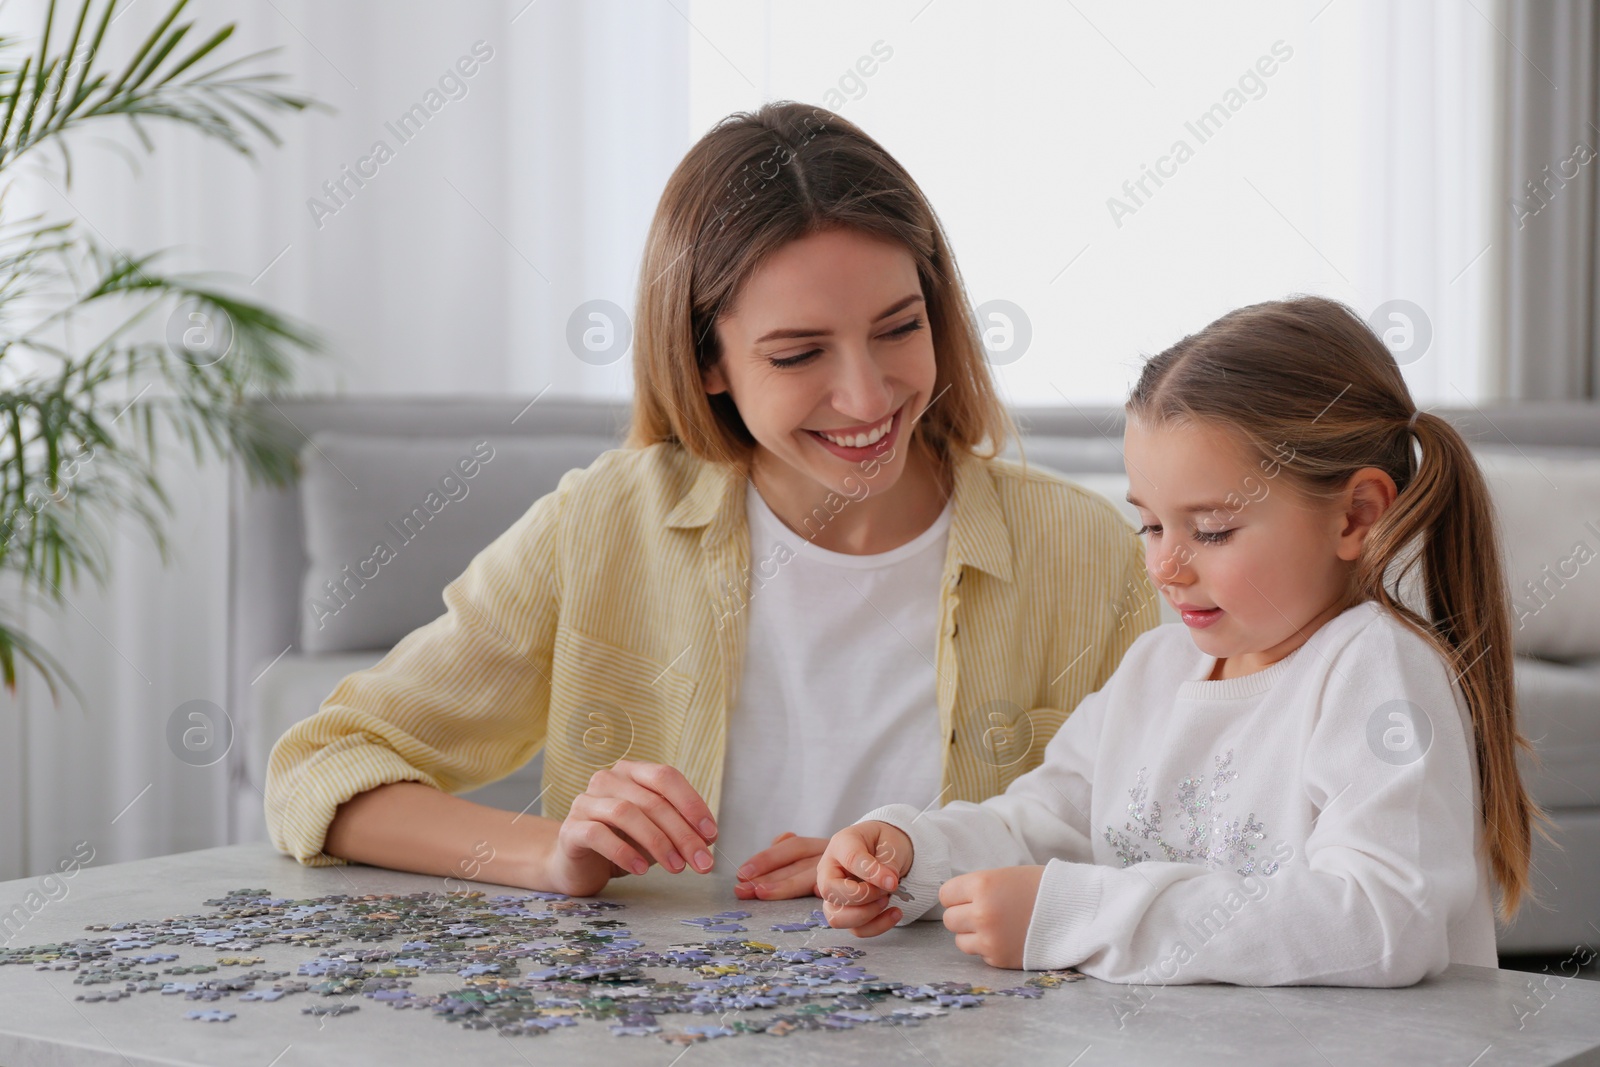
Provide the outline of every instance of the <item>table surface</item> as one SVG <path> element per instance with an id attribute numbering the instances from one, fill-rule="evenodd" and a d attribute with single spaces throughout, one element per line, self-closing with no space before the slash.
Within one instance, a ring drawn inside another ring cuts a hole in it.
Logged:
<path id="1" fill-rule="evenodd" d="M 75 1002 L 78 993 L 117 987 L 74 985 L 72 972 L 0 965 L 0 1065 L 220 1064 L 265 1067 L 453 1062 L 468 1054 L 475 1065 L 521 1067 L 540 1062 L 674 1064 L 681 1055 L 699 1063 L 961 1063 L 1024 1060 L 1087 1066 L 1098 1063 L 1444 1064 L 1479 1067 L 1501 1064 L 1600 1064 L 1600 983 L 1459 965 L 1413 987 L 1387 990 L 1326 987 L 1247 988 L 1215 985 L 1132 987 L 1086 979 L 1046 990 L 1037 1000 L 997 995 L 910 1028 L 873 1023 L 842 1032 L 743 1033 L 680 1048 L 651 1037 L 613 1037 L 605 1022 L 589 1019 L 531 1038 L 467 1029 L 423 1011 L 396 1011 L 363 998 L 364 1011 L 322 1020 L 299 1011 L 315 996 L 306 992 L 275 1002 L 195 1002 L 151 992 L 112 1002 Z M 207 913 L 203 902 L 247 886 L 297 900 L 339 894 L 445 892 L 460 883 L 367 867 L 304 868 L 264 845 L 238 845 L 78 871 L 42 906 L 2 944 L 10 948 L 85 938 L 87 924 Z M 968 982 L 998 989 L 1021 985 L 1027 973 L 995 970 L 960 952 L 940 922 L 928 921 L 862 941 L 843 931 L 772 932 L 772 923 L 803 921 L 819 903 L 813 898 L 768 902 L 735 899 L 730 875 L 674 875 L 655 867 L 649 875 L 615 880 L 602 897 L 626 906 L 614 913 L 651 950 L 715 937 L 680 923 L 683 918 L 736 909 L 751 911 L 746 937 L 786 948 L 846 944 L 866 950 L 858 964 L 887 982 Z M 341 950 L 270 944 L 252 950 L 267 969 L 294 972 L 301 961 Z M 40 888 L 38 878 L 0 883 L 0 916 Z M 463 986 L 456 976 L 423 974 L 412 988 L 426 994 Z M 184 1011 L 211 1007 L 235 1011 L 238 1017 L 224 1024 L 189 1021 Z M 164 946 L 184 963 L 213 962 L 221 950 Z M 717 1021 L 709 1016 L 661 1015 L 667 1029 Z M 651 970 L 658 978 L 698 979 L 684 970 Z M 561 918 L 560 928 L 580 928 L 576 919 Z M 883 1009 L 912 1004 L 887 997 Z M 486 892 L 520 892 L 484 884 Z"/>

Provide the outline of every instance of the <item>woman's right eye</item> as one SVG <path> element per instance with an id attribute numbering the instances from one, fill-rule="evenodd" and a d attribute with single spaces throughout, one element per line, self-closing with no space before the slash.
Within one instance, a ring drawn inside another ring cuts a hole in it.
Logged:
<path id="1" fill-rule="evenodd" d="M 1136 535 L 1142 535 L 1146 533 L 1159 533 L 1162 528 L 1160 525 L 1151 525 L 1147 524 L 1142 526 L 1136 531 Z"/>

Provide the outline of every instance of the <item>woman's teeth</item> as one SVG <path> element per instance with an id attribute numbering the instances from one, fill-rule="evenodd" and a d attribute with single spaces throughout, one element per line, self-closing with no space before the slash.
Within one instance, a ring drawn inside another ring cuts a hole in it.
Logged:
<path id="1" fill-rule="evenodd" d="M 885 422 L 866 433 L 862 433 L 851 436 L 842 436 L 830 434 L 820 431 L 814 431 L 820 436 L 842 447 L 849 447 L 858 448 L 870 446 L 880 440 L 891 428 L 893 421 L 893 414 Z"/>

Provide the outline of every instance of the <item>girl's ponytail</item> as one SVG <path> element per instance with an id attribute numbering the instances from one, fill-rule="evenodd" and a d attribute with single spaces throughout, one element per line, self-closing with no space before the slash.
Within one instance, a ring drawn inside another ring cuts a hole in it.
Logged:
<path id="1" fill-rule="evenodd" d="M 1513 918 L 1524 896 L 1533 897 L 1528 873 L 1531 859 L 1531 829 L 1536 820 L 1548 822 L 1521 785 L 1516 756 L 1519 747 L 1533 756 L 1532 745 L 1516 729 L 1511 605 L 1502 566 L 1502 551 L 1487 484 L 1463 436 L 1447 421 L 1429 412 L 1415 411 L 1401 433 L 1414 434 L 1420 446 L 1420 461 L 1413 478 L 1371 530 L 1355 576 L 1359 598 L 1376 600 L 1433 643 L 1446 658 L 1469 706 L 1474 730 L 1486 838 L 1493 875 L 1502 892 L 1500 915 L 1504 922 Z M 1426 619 L 1402 602 L 1399 586 L 1420 564 Z"/>

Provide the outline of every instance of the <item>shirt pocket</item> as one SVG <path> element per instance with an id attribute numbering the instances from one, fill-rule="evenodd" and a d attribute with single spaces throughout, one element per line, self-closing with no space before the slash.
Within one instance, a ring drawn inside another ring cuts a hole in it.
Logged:
<path id="1" fill-rule="evenodd" d="M 547 767 L 552 761 L 584 784 L 595 771 L 615 764 L 619 759 L 673 764 L 697 682 L 654 658 L 569 628 L 559 629 L 555 641 L 546 752 Z"/>

